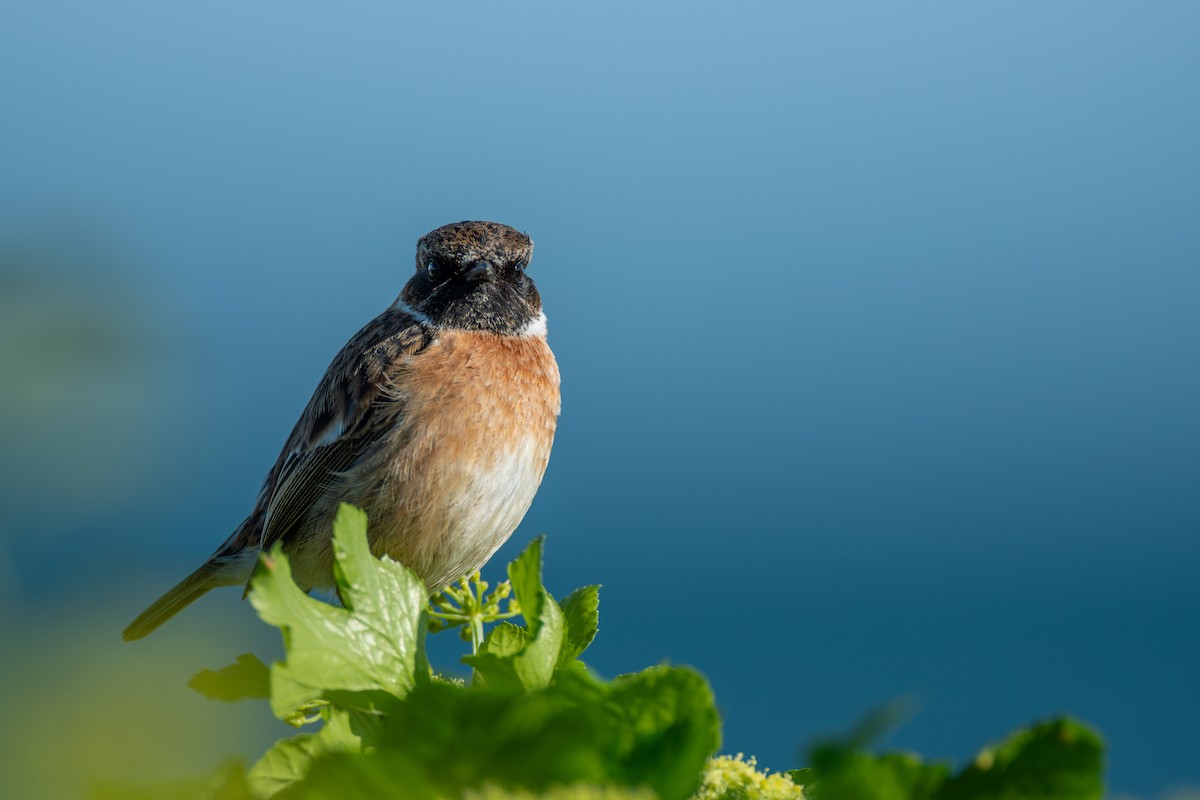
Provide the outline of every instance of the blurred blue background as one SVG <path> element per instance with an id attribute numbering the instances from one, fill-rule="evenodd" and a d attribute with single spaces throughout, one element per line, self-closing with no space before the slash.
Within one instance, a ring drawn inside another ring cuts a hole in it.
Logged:
<path id="1" fill-rule="evenodd" d="M 329 359 L 358 327 L 389 304 L 411 272 L 416 237 L 450 220 L 491 218 L 529 231 L 564 383 L 564 410 L 550 471 L 526 522 L 487 571 L 492 576 L 535 533 L 549 533 L 547 583 L 560 595 L 583 583 L 603 582 L 602 630 L 589 661 L 608 676 L 663 660 L 694 665 L 710 676 L 726 719 L 726 745 L 778 770 L 798 765 L 802 745 L 895 696 L 913 694 L 922 709 L 886 743 L 956 760 L 1028 720 L 1067 710 L 1098 726 L 1110 740 L 1112 792 L 1155 798 L 1200 783 L 1200 592 L 1200 88 L 1199 7 L 1189 3 L 824 4 L 564 3 L 114 3 L 10 3 L 0 15 L 0 549 L 4 647 L 6 772 L 49 797 L 77 790 L 94 778 L 139 780 L 205 772 L 231 751 L 253 756 L 284 730 L 261 707 L 221 706 L 188 695 L 186 677 L 250 648 L 270 658 L 277 638 L 232 591 L 212 595 L 144 643 L 121 645 L 123 624 L 210 553 L 241 519 Z"/>

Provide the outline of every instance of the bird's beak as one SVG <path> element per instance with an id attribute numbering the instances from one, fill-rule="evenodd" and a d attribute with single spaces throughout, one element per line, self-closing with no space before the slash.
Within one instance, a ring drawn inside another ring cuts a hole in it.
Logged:
<path id="1" fill-rule="evenodd" d="M 494 283 L 496 279 L 495 269 L 489 261 L 483 260 L 473 265 L 471 268 L 464 273 L 464 278 L 469 282 L 473 282 L 486 281 L 490 283 Z"/>

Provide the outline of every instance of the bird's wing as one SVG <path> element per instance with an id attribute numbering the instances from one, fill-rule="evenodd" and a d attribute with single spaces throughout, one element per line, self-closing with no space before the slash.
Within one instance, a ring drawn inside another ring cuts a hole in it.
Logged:
<path id="1" fill-rule="evenodd" d="M 259 545 L 264 552 L 304 520 L 310 508 L 341 471 L 351 466 L 391 429 L 397 417 L 403 414 L 403 398 L 388 390 L 394 366 L 425 348 L 432 339 L 432 332 L 408 312 L 392 307 L 360 330 L 335 357 L 302 414 L 266 480 L 260 500 L 263 507 Z"/>

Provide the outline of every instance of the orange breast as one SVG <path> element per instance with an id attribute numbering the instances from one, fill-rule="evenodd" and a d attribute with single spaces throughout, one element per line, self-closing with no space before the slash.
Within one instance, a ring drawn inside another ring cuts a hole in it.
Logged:
<path id="1" fill-rule="evenodd" d="M 373 487 L 373 497 L 362 497 L 370 515 L 373 550 L 388 554 L 415 569 L 433 590 L 479 567 L 513 532 L 529 507 L 547 466 L 560 407 L 559 374 L 555 360 L 544 338 L 507 336 L 479 332 L 443 331 L 431 345 L 410 360 L 396 376 L 389 393 L 404 405 L 403 419 L 379 454 L 384 480 Z"/>

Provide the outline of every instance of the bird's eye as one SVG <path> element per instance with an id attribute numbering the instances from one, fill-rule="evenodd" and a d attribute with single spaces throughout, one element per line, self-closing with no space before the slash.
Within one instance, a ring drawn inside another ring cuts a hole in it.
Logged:
<path id="1" fill-rule="evenodd" d="M 440 273 L 440 270 L 437 264 L 433 261 L 429 261 L 426 265 L 425 269 L 427 277 L 432 280 L 436 279 Z"/>
<path id="2" fill-rule="evenodd" d="M 528 261 L 524 259 L 521 259 L 514 262 L 513 266 L 515 271 L 519 273 L 524 272 L 528 265 Z"/>

